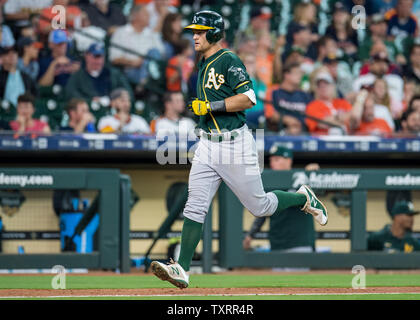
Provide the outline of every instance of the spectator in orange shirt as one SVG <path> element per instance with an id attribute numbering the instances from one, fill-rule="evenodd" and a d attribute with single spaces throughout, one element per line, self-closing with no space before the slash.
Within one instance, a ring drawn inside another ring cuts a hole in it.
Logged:
<path id="1" fill-rule="evenodd" d="M 373 95 L 369 94 L 365 100 L 361 120 L 358 127 L 356 129 L 353 134 L 358 135 L 373 135 L 386 136 L 392 134 L 392 130 L 388 124 L 384 119 L 375 117 L 375 104 Z"/>
<path id="2" fill-rule="evenodd" d="M 167 89 L 170 91 L 181 91 L 186 92 L 188 88 L 187 83 L 192 72 L 194 67 L 194 62 L 191 57 L 193 54 L 193 50 L 190 41 L 187 39 L 183 38 L 176 44 L 175 49 L 176 55 L 169 60 L 166 69 L 166 77 Z"/>
<path id="3" fill-rule="evenodd" d="M 332 77 L 328 72 L 322 71 L 316 75 L 314 84 L 315 100 L 308 104 L 306 110 L 306 115 L 318 118 L 341 127 L 344 132 L 347 132 L 347 125 L 352 115 L 351 111 L 352 109 L 352 105 L 344 99 L 336 98 L 336 87 Z M 313 134 L 327 135 L 331 133 L 336 132 L 336 128 L 332 129 L 332 127 L 308 118 L 305 121 L 310 133 Z"/>
<path id="4" fill-rule="evenodd" d="M 261 33 L 257 39 L 256 62 L 256 72 L 260 80 L 267 86 L 271 85 L 273 78 L 273 70 L 274 56 L 271 51 L 272 47 L 271 37 L 269 33 L 265 32 L 266 33 Z"/>

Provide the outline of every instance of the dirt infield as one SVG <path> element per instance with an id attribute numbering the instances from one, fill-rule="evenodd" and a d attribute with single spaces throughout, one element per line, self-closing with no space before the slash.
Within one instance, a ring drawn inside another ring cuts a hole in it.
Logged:
<path id="1" fill-rule="evenodd" d="M 64 290 L 32 289 L 16 289 L 0 290 L 0 297 L 85 297 L 102 296 L 106 297 L 119 296 L 203 296 L 212 295 L 219 296 L 246 295 L 250 296 L 255 295 L 307 295 L 354 294 L 365 294 L 372 293 L 376 294 L 385 293 L 420 293 L 420 287 L 368 287 L 370 288 L 356 290 L 351 288 L 189 288 L 181 290 L 176 288 L 172 289 L 82 289 L 72 290 L 68 289 Z"/>

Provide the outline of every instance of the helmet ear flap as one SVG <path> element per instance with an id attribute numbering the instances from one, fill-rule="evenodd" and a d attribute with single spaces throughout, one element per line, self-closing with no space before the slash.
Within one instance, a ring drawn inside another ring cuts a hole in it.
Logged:
<path id="1" fill-rule="evenodd" d="M 218 28 L 213 29 L 209 30 L 208 30 L 206 34 L 206 38 L 209 43 L 215 43 L 221 39 L 223 38 L 223 31 Z"/>
<path id="2" fill-rule="evenodd" d="M 212 30 L 207 30 L 206 34 L 206 38 L 209 43 L 211 44 L 215 42 L 214 39 L 214 29 L 210 29 Z"/>

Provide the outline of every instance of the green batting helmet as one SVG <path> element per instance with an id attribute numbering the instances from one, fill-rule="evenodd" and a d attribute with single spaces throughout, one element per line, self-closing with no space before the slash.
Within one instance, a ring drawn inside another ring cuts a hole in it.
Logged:
<path id="1" fill-rule="evenodd" d="M 192 24 L 185 27 L 185 29 L 202 30 L 207 31 L 206 38 L 209 43 L 214 43 L 218 41 L 223 38 L 224 30 L 224 20 L 222 16 L 216 12 L 207 10 L 200 11 L 195 13 L 192 19 Z"/>

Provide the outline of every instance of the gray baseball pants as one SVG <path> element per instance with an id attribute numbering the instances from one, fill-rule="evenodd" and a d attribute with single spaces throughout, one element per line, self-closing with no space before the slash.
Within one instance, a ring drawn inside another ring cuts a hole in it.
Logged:
<path id="1" fill-rule="evenodd" d="M 278 200 L 274 193 L 264 191 L 259 167 L 257 150 L 255 140 L 252 134 L 248 130 L 246 125 L 237 130 L 238 135 L 234 140 L 218 141 L 209 140 L 202 136 L 199 142 L 192 161 L 192 165 L 189 176 L 188 199 L 183 213 L 184 217 L 203 224 L 210 205 L 210 204 L 222 181 L 224 181 L 241 202 L 254 216 L 258 217 L 271 216 L 275 211 L 278 205 Z M 227 132 L 228 138 L 231 132 Z"/>

